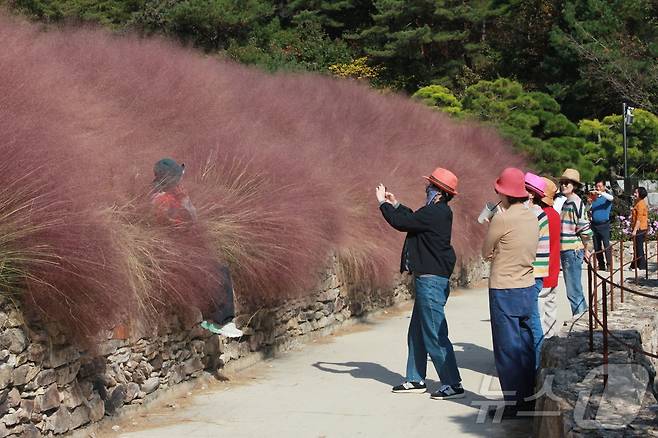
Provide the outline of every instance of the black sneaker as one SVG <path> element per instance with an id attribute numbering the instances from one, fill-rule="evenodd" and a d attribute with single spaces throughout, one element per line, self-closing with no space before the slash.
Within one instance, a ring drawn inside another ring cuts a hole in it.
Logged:
<path id="1" fill-rule="evenodd" d="M 411 382 L 404 382 L 403 384 L 393 387 L 392 390 L 393 393 L 425 393 L 427 389 L 425 383 Z"/>
<path id="2" fill-rule="evenodd" d="M 460 383 L 453 385 L 442 385 L 439 390 L 431 394 L 431 399 L 442 399 L 440 400 L 461 398 L 465 397 L 465 392 L 461 384 Z"/>

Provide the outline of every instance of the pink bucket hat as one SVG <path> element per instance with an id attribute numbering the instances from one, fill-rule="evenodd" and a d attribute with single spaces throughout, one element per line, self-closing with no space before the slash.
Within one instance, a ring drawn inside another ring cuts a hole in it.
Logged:
<path id="1" fill-rule="evenodd" d="M 495 188 L 498 193 L 515 198 L 527 198 L 528 194 L 525 187 L 524 173 L 519 169 L 510 167 L 503 170 L 495 183 Z"/>
<path id="2" fill-rule="evenodd" d="M 529 172 L 525 174 L 525 186 L 527 190 L 532 192 L 536 194 L 542 199 L 545 195 L 546 187 L 546 183 L 543 178 L 535 174 Z"/>

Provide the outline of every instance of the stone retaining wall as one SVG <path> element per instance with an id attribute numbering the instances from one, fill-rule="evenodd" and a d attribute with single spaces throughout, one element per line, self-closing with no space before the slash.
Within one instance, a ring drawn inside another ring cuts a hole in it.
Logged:
<path id="1" fill-rule="evenodd" d="M 237 326 L 244 328 L 245 336 L 238 340 L 221 338 L 200 328 L 201 315 L 197 312 L 183 316 L 171 316 L 154 334 L 136 326 L 119 328 L 101 338 L 95 352 L 83 351 L 71 344 L 55 325 L 31 321 L 25 325 L 21 311 L 7 303 L 0 303 L 0 432 L 0 438 L 7 436 L 36 437 L 62 434 L 82 428 L 120 410 L 122 406 L 140 404 L 155 395 L 148 395 L 209 372 L 213 373 L 239 358 L 243 361 L 252 357 L 254 362 L 269 351 L 284 350 L 299 337 L 331 326 L 374 309 L 390 306 L 412 297 L 402 279 L 397 287 L 386 291 L 354 291 L 339 278 L 336 260 L 325 273 L 316 292 L 305 298 L 291 300 L 276 308 L 263 308 L 251 314 L 240 314 L 236 319 Z M 458 269 L 453 280 L 454 285 L 481 277 L 483 265 L 478 263 L 469 269 Z"/>
<path id="2" fill-rule="evenodd" d="M 633 352 L 614 340 L 609 340 L 609 369 L 608 385 L 604 395 L 603 375 L 602 338 L 601 329 L 594 333 L 594 352 L 589 352 L 588 315 L 584 314 L 581 318 L 574 318 L 561 331 L 559 335 L 545 341 L 542 356 L 541 370 L 537 384 L 537 393 L 545 393 L 537 402 L 535 411 L 544 413 L 534 418 L 535 437 L 557 438 L 568 437 L 641 437 L 658 436 L 658 423 L 654 382 L 658 361 Z M 658 351 L 658 301 L 626 294 L 624 304 L 619 303 L 619 291 L 616 290 L 615 311 L 609 313 L 608 322 L 611 331 L 626 343 L 654 353 Z M 654 279 L 652 287 L 629 286 L 658 296 L 658 288 Z"/>

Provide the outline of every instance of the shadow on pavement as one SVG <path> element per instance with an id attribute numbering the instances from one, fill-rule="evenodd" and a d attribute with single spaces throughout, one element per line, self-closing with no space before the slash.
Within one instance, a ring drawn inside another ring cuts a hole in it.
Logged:
<path id="1" fill-rule="evenodd" d="M 400 384 L 405 380 L 404 376 L 392 371 L 381 365 L 370 362 L 344 362 L 340 363 L 334 362 L 315 362 L 312 366 L 322 371 L 337 374 L 348 374 L 354 378 L 376 380 L 390 387 Z M 455 399 L 445 401 L 447 402 L 455 402 L 467 406 L 471 406 L 471 400 L 482 398 L 478 395 L 465 389 L 465 397 L 461 399 Z M 432 392 L 438 389 L 438 385 L 427 379 L 428 391 Z M 338 369 L 335 367 L 341 367 L 345 369 Z"/>
<path id="2" fill-rule="evenodd" d="M 637 283 L 634 279 L 630 279 L 630 283 L 641 286 L 654 288 L 658 287 L 658 279 L 646 279 L 644 278 L 644 274 L 642 274 L 642 277 L 638 277 Z"/>
<path id="3" fill-rule="evenodd" d="M 504 420 L 498 423 L 493 423 L 491 417 L 486 417 L 483 422 L 478 423 L 478 410 L 474 410 L 473 414 L 458 416 L 451 416 L 450 421 L 459 425 L 463 434 L 471 436 L 479 436 L 495 438 L 528 438 L 532 437 L 533 421 L 527 418 L 519 419 Z"/>
<path id="4" fill-rule="evenodd" d="M 487 348 L 475 344 L 469 343 L 458 342 L 452 344 L 455 349 L 455 354 L 458 367 L 468 369 L 481 374 L 493 376 L 497 376 L 496 372 L 493 352 Z M 460 347 L 464 350 L 460 352 L 458 347 Z"/>
<path id="5" fill-rule="evenodd" d="M 353 361 L 340 363 L 332 362 L 315 362 L 312 366 L 322 371 L 337 374 L 349 374 L 354 378 L 375 380 L 392 387 L 399 384 L 404 381 L 404 376 L 392 371 L 381 365 L 370 362 L 354 362 Z"/>

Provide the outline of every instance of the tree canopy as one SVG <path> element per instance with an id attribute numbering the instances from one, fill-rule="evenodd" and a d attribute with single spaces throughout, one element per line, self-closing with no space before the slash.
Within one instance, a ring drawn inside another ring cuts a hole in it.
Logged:
<path id="1" fill-rule="evenodd" d="M 458 116 L 474 117 L 497 126 L 542 167 L 548 169 L 559 159 L 582 167 L 588 175 L 618 169 L 620 142 L 620 114 L 623 102 L 639 108 L 636 123 L 628 130 L 633 172 L 656 173 L 653 128 L 658 107 L 658 2 L 652 0 L 222 0 L 0 0 L 14 11 L 47 23 L 66 21 L 97 22 L 116 31 L 135 31 L 146 35 L 163 34 L 195 46 L 211 55 L 229 58 L 269 70 L 311 71 L 368 81 L 375 87 L 410 93 L 431 105 Z"/>

